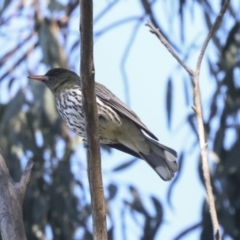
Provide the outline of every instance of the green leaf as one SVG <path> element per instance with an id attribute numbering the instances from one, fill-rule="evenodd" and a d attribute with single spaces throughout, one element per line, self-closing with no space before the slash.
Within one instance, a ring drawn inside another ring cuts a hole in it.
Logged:
<path id="1" fill-rule="evenodd" d="M 172 109 L 172 80 L 170 77 L 168 80 L 166 92 L 166 108 L 167 114 L 168 126 L 169 130 L 171 125 Z"/>
<path id="2" fill-rule="evenodd" d="M 123 170 L 129 167 L 134 164 L 137 160 L 137 158 L 135 158 L 133 159 L 128 161 L 122 164 L 121 164 L 113 169 L 112 171 L 114 172 Z"/>

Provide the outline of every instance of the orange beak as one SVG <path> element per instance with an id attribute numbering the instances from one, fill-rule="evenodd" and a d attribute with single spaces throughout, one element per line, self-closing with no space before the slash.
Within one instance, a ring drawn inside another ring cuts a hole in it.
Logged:
<path id="1" fill-rule="evenodd" d="M 44 82 L 44 81 L 48 81 L 49 79 L 49 77 L 44 75 L 32 75 L 28 76 L 28 78 L 39 81 Z"/>

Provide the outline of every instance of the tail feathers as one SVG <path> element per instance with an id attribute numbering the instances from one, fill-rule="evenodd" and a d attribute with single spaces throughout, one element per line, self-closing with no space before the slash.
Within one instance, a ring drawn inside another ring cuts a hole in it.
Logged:
<path id="1" fill-rule="evenodd" d="M 177 155 L 177 154 L 174 150 L 163 145 L 147 137 L 146 138 L 150 147 L 150 152 L 151 153 L 147 154 L 140 153 L 140 154 L 144 160 L 145 159 L 148 163 L 158 174 L 163 180 L 168 181 L 172 179 L 174 175 L 174 172 L 178 171 L 178 165 L 176 161 Z"/>
<path id="2" fill-rule="evenodd" d="M 129 148 L 122 144 L 105 144 L 108 146 L 119 150 L 129 154 L 136 157 L 141 158 L 147 162 L 157 173 L 164 181 L 168 181 L 172 179 L 174 175 L 174 172 L 178 171 L 178 165 L 176 161 L 177 155 L 177 154 L 174 150 L 163 145 L 147 137 L 146 136 L 146 141 L 147 141 L 150 147 L 150 152 L 149 154 L 145 154 L 141 152 L 141 149 L 138 153 Z"/>

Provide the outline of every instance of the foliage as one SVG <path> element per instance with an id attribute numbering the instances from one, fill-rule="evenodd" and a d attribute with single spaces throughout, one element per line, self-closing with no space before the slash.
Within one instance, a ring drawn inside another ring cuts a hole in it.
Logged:
<path id="1" fill-rule="evenodd" d="M 82 143 L 80 138 L 73 138 L 55 110 L 52 96 L 43 86 L 33 83 L 29 83 L 29 88 L 21 87 L 30 69 L 37 72 L 48 67 L 67 67 L 76 70 L 79 57 L 79 34 L 72 32 L 71 25 L 78 17 L 78 1 L 71 0 L 66 4 L 53 0 L 46 6 L 45 15 L 42 10 L 45 3 L 40 1 L 33 1 L 29 4 L 25 1 L 5 1 L 0 11 L 1 39 L 2 49 L 0 55 L 0 85 L 7 84 L 7 94 L 1 88 L 0 97 L 0 145 L 12 176 L 14 180 L 19 180 L 24 165 L 30 157 L 35 163 L 35 168 L 29 189 L 24 204 L 24 218 L 28 239 L 46 239 L 50 228 L 53 239 L 93 239 L 90 224 L 91 209 L 88 199 L 88 188 L 82 178 L 74 175 L 72 169 L 72 159 L 74 159 L 76 146 Z M 209 110 L 205 116 L 205 128 L 209 141 L 210 156 L 212 160 L 212 180 L 219 220 L 224 232 L 224 237 L 229 236 L 233 239 L 240 239 L 239 223 L 240 219 L 240 195 L 238 190 L 240 179 L 240 167 L 239 163 L 240 147 L 239 130 L 240 86 L 238 82 L 240 69 L 240 25 L 235 5 L 237 1 L 233 1 L 220 29 L 214 37 L 212 43 L 217 57 L 208 56 L 208 66 L 212 77 L 210 81 L 214 81 L 216 86 L 209 104 Z M 96 40 L 108 31 L 133 21 L 137 23 L 132 31 L 132 35 L 123 54 L 121 67 L 125 85 L 126 95 L 128 91 L 127 76 L 125 70 L 125 62 L 135 38 L 140 24 L 148 17 L 154 25 L 158 26 L 178 53 L 187 61 L 190 53 L 196 50 L 195 42 L 189 44 L 189 50 L 186 55 L 180 47 L 186 40 L 185 23 L 185 15 L 187 11 L 191 11 L 195 4 L 199 4 L 208 30 L 210 28 L 220 6 L 213 5 L 210 1 L 178 1 L 178 16 L 170 16 L 169 19 L 179 16 L 181 43 L 175 42 L 159 22 L 157 14 L 154 10 L 157 1 L 140 0 L 139 3 L 143 10 L 142 16 L 124 19 L 108 25 L 101 30 L 95 33 Z M 162 206 L 159 200 L 152 196 L 148 196 L 155 211 L 154 215 L 150 214 L 145 206 L 141 195 L 134 186 L 128 186 L 132 201 L 121 199 L 122 203 L 120 211 L 123 230 L 123 234 L 128 230 L 125 221 L 127 213 L 137 224 L 139 215 L 143 216 L 142 235 L 141 239 L 154 239 L 162 224 L 164 215 Z M 194 224 L 181 232 L 175 239 L 179 239 L 197 228 L 201 228 L 201 234 L 200 239 L 212 239 L 212 234 L 210 218 L 205 202 L 203 202 L 201 222 Z M 119 187 L 115 182 L 106 187 L 107 193 L 108 219 L 111 223 L 108 231 L 109 239 L 113 239 L 117 219 L 111 215 L 111 203 L 117 196 Z M 174 92 L 174 80 L 176 76 L 169 76 L 166 92 L 166 110 L 169 129 L 171 129 Z M 196 129 L 193 113 L 189 113 L 185 118 L 192 132 L 196 137 L 190 148 L 198 148 Z M 95 18 L 95 23 L 106 15 L 120 2 L 120 0 L 106 1 L 106 6 L 100 14 Z M 191 89 L 187 79 L 182 79 L 182 83 L 187 106 L 191 105 Z M 122 165 L 117 167 L 113 171 L 123 170 L 134 163 L 136 159 L 132 159 Z M 181 166 L 184 166 L 189 149 L 184 149 L 180 155 Z M 171 194 L 181 175 L 179 175 L 169 189 L 169 203 Z M 199 175 L 202 182 L 201 166 L 199 164 Z M 171 0 L 168 4 L 174 4 Z"/>

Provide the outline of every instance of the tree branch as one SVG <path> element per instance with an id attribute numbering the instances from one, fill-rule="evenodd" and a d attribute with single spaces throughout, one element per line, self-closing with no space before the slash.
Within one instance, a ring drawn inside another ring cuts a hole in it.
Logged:
<path id="1" fill-rule="evenodd" d="M 194 95 L 195 111 L 197 120 L 199 140 L 200 147 L 201 151 L 202 163 L 203 174 L 206 188 L 208 201 L 210 212 L 212 223 L 213 225 L 214 235 L 217 240 L 220 240 L 221 238 L 219 230 L 219 224 L 215 205 L 214 196 L 212 190 L 210 175 L 210 171 L 208 161 L 207 149 L 207 145 L 205 137 L 204 125 L 203 121 L 202 110 L 201 97 L 199 83 L 199 77 L 202 60 L 206 49 L 209 42 L 215 32 L 221 21 L 230 1 L 231 0 L 226 0 L 211 29 L 204 43 L 199 56 L 197 63 L 196 69 L 194 75 Z"/>
<path id="2" fill-rule="evenodd" d="M 215 21 L 201 49 L 200 54 L 197 61 L 196 70 L 194 71 L 187 66 L 179 57 L 173 50 L 170 45 L 167 41 L 162 35 L 157 28 L 156 28 L 148 21 L 146 25 L 150 28 L 150 32 L 154 33 L 173 56 L 189 74 L 193 77 L 194 83 L 194 106 L 191 106 L 195 112 L 197 120 L 199 142 L 202 160 L 202 166 L 204 179 L 206 188 L 207 196 L 209 207 L 213 228 L 215 239 L 220 240 L 221 238 L 219 230 L 219 225 L 212 188 L 211 183 L 210 176 L 210 172 L 208 162 L 207 148 L 207 144 L 205 141 L 205 134 L 203 121 L 201 99 L 199 83 L 199 77 L 201 65 L 204 54 L 209 42 L 219 25 L 224 15 L 229 4 L 230 0 L 226 0 L 222 7 L 222 8 Z"/>
<path id="3" fill-rule="evenodd" d="M 219 26 L 222 20 L 223 16 L 225 13 L 229 4 L 230 0 L 226 0 L 223 5 L 221 10 L 216 19 L 212 27 L 209 32 L 207 37 L 202 47 L 197 63 L 196 71 L 199 75 L 201 64 L 204 54 L 209 42 L 213 36 L 213 35 Z"/>
<path id="4" fill-rule="evenodd" d="M 3 240 L 11 239 L 12 240 L 27 240 L 25 233 L 23 221 L 22 210 L 22 204 L 25 194 L 28 185 L 30 181 L 33 164 L 32 161 L 29 161 L 20 182 L 14 183 L 9 174 L 9 172 L 1 152 L 0 153 L 0 211 L 0 229 L 1 235 Z"/>
<path id="5" fill-rule="evenodd" d="M 81 61 L 80 68 L 82 85 L 83 105 L 85 116 L 86 127 L 87 143 L 88 173 L 91 195 L 92 206 L 93 222 L 93 234 L 95 240 L 107 240 L 106 219 L 105 201 L 104 198 L 101 168 L 100 146 L 99 141 L 99 126 L 97 112 L 95 89 L 94 74 L 93 51 L 93 5 L 92 0 L 80 0 L 81 19 L 80 23 L 81 41 Z"/>
<path id="6" fill-rule="evenodd" d="M 28 185 L 30 181 L 32 169 L 33 167 L 33 162 L 31 161 L 29 161 L 24 171 L 19 183 L 15 183 L 15 187 L 17 191 L 18 189 L 19 199 L 21 199 L 22 203 L 23 203 L 23 202 Z"/>
<path id="7" fill-rule="evenodd" d="M 158 28 L 155 28 L 152 23 L 148 20 L 146 24 L 144 24 L 150 28 L 150 32 L 156 35 L 162 43 L 172 55 L 180 64 L 190 75 L 191 76 L 193 76 L 194 72 L 194 71 L 185 64 L 175 52 L 169 43 L 166 39 L 161 33 Z"/>

